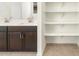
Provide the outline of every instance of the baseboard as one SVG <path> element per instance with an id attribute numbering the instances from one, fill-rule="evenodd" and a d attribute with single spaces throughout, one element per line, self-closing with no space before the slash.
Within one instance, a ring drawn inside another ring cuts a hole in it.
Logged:
<path id="1" fill-rule="evenodd" d="M 65 40 L 59 39 L 54 39 L 56 40 L 49 39 L 45 41 L 48 43 L 53 43 L 64 44 L 77 44 L 77 41 L 75 40 L 63 39 Z M 78 45 L 79 45 L 79 44 L 78 43 Z"/>

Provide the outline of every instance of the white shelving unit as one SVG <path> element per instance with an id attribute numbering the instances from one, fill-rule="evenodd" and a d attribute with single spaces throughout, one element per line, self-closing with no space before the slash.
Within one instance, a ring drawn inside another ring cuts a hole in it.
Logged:
<path id="1" fill-rule="evenodd" d="M 50 40 L 47 38 L 52 37 L 51 40 L 52 42 L 54 39 L 54 37 L 57 41 L 58 37 L 61 37 L 61 40 L 60 40 L 59 44 L 61 42 L 61 43 L 65 43 L 63 42 L 60 41 L 62 41 L 63 39 L 62 40 L 63 35 L 65 40 L 63 41 L 68 41 L 66 42 L 70 43 L 69 42 L 71 43 L 73 41 L 70 41 L 68 42 L 69 41 L 67 40 L 72 40 L 73 37 L 77 37 L 73 39 L 75 41 L 72 43 L 76 43 L 74 42 L 78 43 L 79 35 L 79 3 L 77 2 L 46 2 L 45 5 L 45 9 L 46 7 L 45 12 L 45 23 L 44 21 L 45 27 L 45 34 L 44 34 L 48 42 Z M 67 37 L 71 37 L 72 38 L 67 38 Z"/>
<path id="2" fill-rule="evenodd" d="M 52 33 L 54 34 L 49 33 L 45 33 L 45 36 L 79 36 L 79 34 L 77 34 L 71 33 L 73 34 L 67 33 L 62 33 L 64 34 L 58 33 Z"/>

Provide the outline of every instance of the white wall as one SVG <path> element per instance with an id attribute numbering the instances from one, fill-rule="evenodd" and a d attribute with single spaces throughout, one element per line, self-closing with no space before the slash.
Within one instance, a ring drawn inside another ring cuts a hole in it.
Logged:
<path id="1" fill-rule="evenodd" d="M 39 2 L 38 5 L 38 46 L 37 44 L 38 50 L 37 55 L 43 55 L 44 50 L 46 45 L 46 41 L 44 37 L 44 26 L 45 28 L 44 24 L 44 20 L 45 16 L 44 11 L 44 3 Z"/>

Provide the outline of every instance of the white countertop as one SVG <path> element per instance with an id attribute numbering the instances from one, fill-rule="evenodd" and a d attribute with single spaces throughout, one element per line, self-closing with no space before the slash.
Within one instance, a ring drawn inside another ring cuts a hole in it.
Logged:
<path id="1" fill-rule="evenodd" d="M 28 20 L 11 20 L 8 22 L 4 22 L 4 20 L 1 20 L 0 22 L 0 26 L 37 26 L 37 22 L 35 21 L 29 23 L 29 22 L 26 21 Z"/>

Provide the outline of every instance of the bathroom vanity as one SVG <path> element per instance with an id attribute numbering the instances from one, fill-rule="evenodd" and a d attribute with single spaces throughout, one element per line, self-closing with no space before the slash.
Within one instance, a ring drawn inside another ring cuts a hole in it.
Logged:
<path id="1" fill-rule="evenodd" d="M 1 2 L 0 5 L 0 52 L 13 52 L 11 53 L 18 52 L 16 53 L 21 52 L 36 52 L 36 55 L 42 55 L 45 47 L 44 45 L 45 45 L 43 38 L 45 36 L 41 35 L 44 34 L 42 30 L 43 30 L 44 27 L 42 25 L 42 16 L 41 18 L 42 14 L 41 12 L 42 10 L 42 4 L 40 1 L 39 3 L 35 2 L 5 2 L 7 3 Z"/>
<path id="2" fill-rule="evenodd" d="M 35 26 L 0 26 L 0 51 L 37 51 L 37 27 Z"/>
<path id="3" fill-rule="evenodd" d="M 31 10 L 33 10 L 32 6 L 33 8 L 33 3 L 31 2 L 25 3 L 27 2 L 8 2 L 4 3 L 0 3 L 0 52 L 9 51 L 13 51 L 11 52 L 16 51 L 16 52 L 19 51 L 30 51 L 34 52 L 35 51 L 36 53 L 37 49 L 37 23 L 35 22 L 37 22 L 33 15 L 34 15 L 33 11 Z M 35 6 L 34 8 L 36 8 Z"/>

